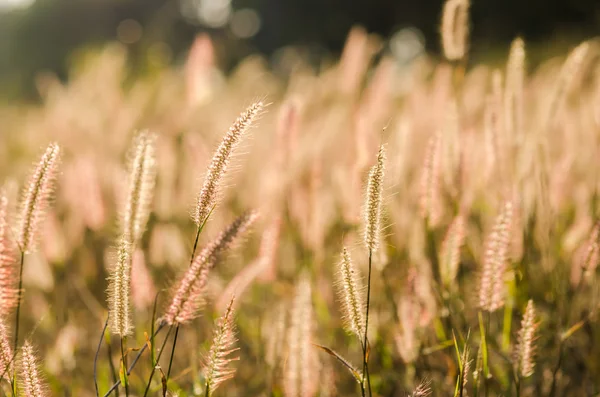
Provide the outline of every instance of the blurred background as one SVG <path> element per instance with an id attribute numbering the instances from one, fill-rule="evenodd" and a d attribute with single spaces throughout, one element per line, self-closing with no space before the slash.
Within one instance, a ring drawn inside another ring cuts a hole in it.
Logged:
<path id="1" fill-rule="evenodd" d="M 302 51 L 302 57 L 316 68 L 324 61 L 337 58 L 351 26 L 360 25 L 386 39 L 385 48 L 401 63 L 425 50 L 435 54 L 439 52 L 438 28 L 442 6 L 442 0 L 399 1 L 395 0 L 80 0 L 0 0 L 0 100 L 36 100 L 35 77 L 40 73 L 52 72 L 62 80 L 66 79 L 68 68 L 83 50 L 101 47 L 105 42 L 119 41 L 126 46 L 134 74 L 151 73 L 154 68 L 183 62 L 193 40 L 198 33 L 207 32 L 214 41 L 217 66 L 226 71 L 230 70 L 242 59 L 253 52 L 263 54 L 277 73 L 283 49 L 292 46 Z M 528 63 L 531 68 L 550 52 L 561 53 L 572 44 L 600 33 L 600 2 L 596 0 L 506 0 L 502 1 L 474 1 L 471 8 L 472 36 L 469 62 L 504 60 L 511 39 L 520 34 L 529 46 Z"/>

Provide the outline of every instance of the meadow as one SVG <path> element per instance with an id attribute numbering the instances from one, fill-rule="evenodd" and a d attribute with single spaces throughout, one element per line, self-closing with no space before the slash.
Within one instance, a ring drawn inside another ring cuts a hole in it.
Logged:
<path id="1" fill-rule="evenodd" d="M 598 326 L 600 238 L 598 159 L 600 155 L 600 70 L 598 41 L 591 39 L 532 68 L 527 64 L 527 43 L 518 37 L 506 51 L 505 62 L 492 66 L 468 62 L 468 4 L 463 0 L 448 0 L 441 23 L 442 59 L 425 54 L 402 66 L 384 50 L 384 41 L 357 27 L 351 31 L 340 59 L 313 66 L 289 48 L 277 72 L 260 56 L 251 56 L 227 74 L 219 70 L 210 37 L 198 35 L 184 64 L 137 76 L 131 72 L 125 49 L 116 43 L 80 56 L 66 83 L 49 74 L 39 74 L 36 84 L 41 100 L 39 104 L 4 104 L 0 110 L 0 396 L 214 396 L 600 396 L 600 330 Z"/>

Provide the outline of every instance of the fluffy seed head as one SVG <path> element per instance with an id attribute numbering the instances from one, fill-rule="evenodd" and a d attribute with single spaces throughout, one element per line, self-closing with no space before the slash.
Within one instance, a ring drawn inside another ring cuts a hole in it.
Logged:
<path id="1" fill-rule="evenodd" d="M 533 301 L 529 299 L 522 321 L 520 330 L 518 334 L 518 342 L 516 352 L 516 360 L 518 372 L 522 377 L 529 377 L 534 373 L 535 361 L 535 348 L 536 332 L 538 324 L 537 321 L 535 307 Z"/>
<path id="2" fill-rule="evenodd" d="M 109 277 L 108 293 L 109 313 L 112 333 L 123 337 L 129 335 L 133 329 L 131 318 L 130 289 L 131 265 L 131 246 L 124 235 L 120 240 L 115 265 Z"/>
<path id="3" fill-rule="evenodd" d="M 467 50 L 469 30 L 469 0 L 447 0 L 444 6 L 443 10 L 441 27 L 442 45 L 444 53 L 447 59 L 453 61 L 462 59 L 465 55 Z"/>
<path id="4" fill-rule="evenodd" d="M 23 197 L 19 222 L 17 233 L 18 243 L 21 250 L 26 253 L 31 252 L 35 249 L 36 236 L 41 226 L 53 189 L 60 156 L 60 149 L 58 145 L 54 143 L 49 145 L 30 178 Z"/>
<path id="5" fill-rule="evenodd" d="M 129 181 L 127 201 L 122 216 L 122 232 L 125 237 L 131 244 L 135 244 L 141 237 L 149 216 L 155 181 L 156 173 L 155 144 L 155 135 L 147 131 L 143 131 L 136 136 L 132 150 L 130 167 L 129 172 Z"/>
<path id="6" fill-rule="evenodd" d="M 202 298 L 208 278 L 209 272 L 221 259 L 223 255 L 231 246 L 238 237 L 243 234 L 258 217 L 257 213 L 250 211 L 238 218 L 219 234 L 219 236 L 199 253 L 194 259 L 191 265 L 177 284 L 170 304 L 166 311 L 165 320 L 169 325 L 186 323 L 196 318 L 202 305 Z"/>
<path id="7" fill-rule="evenodd" d="M 23 392 L 26 397 L 43 397 L 47 395 L 45 388 L 42 382 L 33 348 L 29 341 L 26 341 L 22 349 L 22 353 L 20 369 L 20 378 L 22 385 L 21 385 Z"/>
<path id="8" fill-rule="evenodd" d="M 0 318 L 0 380 L 4 377 L 8 379 L 10 375 L 12 367 L 13 352 L 9 340 L 9 336 L 8 329 L 2 318 Z"/>
<path id="9" fill-rule="evenodd" d="M 383 181 L 385 169 L 385 147 L 382 145 L 379 150 L 376 164 L 370 169 L 366 195 L 366 201 L 364 219 L 365 225 L 364 240 L 368 250 L 373 253 L 376 251 L 379 245 L 379 241 L 381 226 L 381 214 L 383 187 Z"/>
<path id="10" fill-rule="evenodd" d="M 10 238 L 10 233 L 8 221 L 8 200 L 4 192 L 0 190 L 0 316 L 5 316 L 16 306 L 19 293 L 17 285 L 17 272 L 16 261 L 13 243 Z"/>
<path id="11" fill-rule="evenodd" d="M 233 318 L 233 307 L 234 297 L 232 297 L 223 315 L 218 321 L 213 340 L 213 344 L 210 350 L 204 370 L 204 374 L 206 381 L 207 395 L 211 396 L 218 386 L 223 382 L 234 377 L 235 369 L 228 366 L 233 361 L 239 360 L 238 356 L 231 356 L 240 349 L 234 346 L 237 340 L 235 336 L 235 328 Z"/>
<path id="12" fill-rule="evenodd" d="M 264 106 L 262 102 L 256 102 L 246 109 L 238 118 L 228 131 L 216 151 L 212 159 L 209 167 L 201 190 L 198 197 L 196 207 L 193 214 L 193 219 L 199 228 L 204 223 L 212 208 L 216 205 L 218 197 L 220 183 L 225 174 L 233 152 L 242 138 L 260 113 Z"/>
<path id="13" fill-rule="evenodd" d="M 361 340 L 364 336 L 364 306 L 362 292 L 359 286 L 357 272 L 346 247 L 344 247 L 342 252 L 341 259 L 339 263 L 339 279 L 337 284 L 339 296 L 341 301 L 346 323 L 346 327 L 348 331 L 353 333 Z"/>
<path id="14" fill-rule="evenodd" d="M 487 240 L 479 289 L 479 307 L 483 310 L 492 312 L 503 306 L 504 302 L 504 278 L 508 264 L 511 239 L 511 233 L 513 218 L 513 206 L 512 202 L 508 201 L 504 205 L 500 213 L 497 217 L 492 230 Z"/>

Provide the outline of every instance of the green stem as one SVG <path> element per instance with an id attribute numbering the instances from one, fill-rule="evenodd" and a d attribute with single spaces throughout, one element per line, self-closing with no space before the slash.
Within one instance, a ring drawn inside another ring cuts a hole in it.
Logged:
<path id="1" fill-rule="evenodd" d="M 178 324 L 175 329 L 175 333 L 174 338 L 169 365 L 166 378 L 166 382 L 168 385 L 168 379 L 169 381 L 173 361 L 174 357 L 175 350 L 178 337 L 179 329 L 179 324 Z"/>
<path id="2" fill-rule="evenodd" d="M 107 316 L 107 318 L 103 328 L 95 355 L 94 360 L 93 372 L 95 389 L 96 393 L 96 396 L 99 397 L 99 390 L 97 378 L 97 364 L 103 340 L 105 335 L 109 320 L 109 316 Z"/>
<path id="3" fill-rule="evenodd" d="M 20 310 L 21 304 L 22 288 L 23 278 L 24 258 L 25 254 L 24 251 L 21 251 L 20 260 L 19 280 L 18 287 L 18 294 L 16 312 L 15 329 L 15 333 L 13 351 L 17 352 L 19 332 L 20 318 Z"/>
<path id="4" fill-rule="evenodd" d="M 165 347 L 167 341 L 169 337 L 173 327 L 174 326 L 170 326 L 162 345 L 156 360 L 157 364 L 159 362 Z M 155 371 L 155 367 L 153 367 L 146 388 L 144 393 L 144 397 L 146 397 L 148 394 L 151 384 Z"/>
<path id="5" fill-rule="evenodd" d="M 112 357 L 112 345 L 110 341 L 107 344 L 107 349 L 109 364 L 111 372 L 113 378 L 113 382 L 118 386 L 114 388 L 117 397 L 119 397 L 120 393 L 118 387 L 119 383 L 120 385 L 120 380 L 117 376 Z M 110 394 L 110 390 L 107 394 L 107 395 Z"/>
<path id="6" fill-rule="evenodd" d="M 129 388 L 127 372 L 127 366 L 125 358 L 124 349 L 125 337 L 121 336 L 120 341 L 121 356 L 122 362 L 122 366 L 124 382 L 126 397 L 129 397 Z"/>
<path id="7" fill-rule="evenodd" d="M 21 249 L 20 254 L 19 279 L 18 287 L 17 304 L 16 310 L 15 331 L 14 344 L 13 349 L 15 356 L 18 350 L 18 340 L 20 324 L 20 313 L 23 283 L 23 273 L 25 252 Z M 16 369 L 15 367 L 11 381 L 11 388 L 12 396 L 15 397 L 16 383 Z"/>
<path id="8" fill-rule="evenodd" d="M 365 376 L 366 374 L 368 388 L 369 392 L 369 396 L 372 396 L 372 391 L 371 387 L 369 370 L 368 365 L 368 326 L 369 320 L 370 298 L 371 285 L 372 263 L 372 250 L 369 248 L 368 267 L 367 294 L 366 308 L 365 329 L 363 345 L 364 346 L 363 353 L 363 377 L 362 382 L 364 385 Z"/>

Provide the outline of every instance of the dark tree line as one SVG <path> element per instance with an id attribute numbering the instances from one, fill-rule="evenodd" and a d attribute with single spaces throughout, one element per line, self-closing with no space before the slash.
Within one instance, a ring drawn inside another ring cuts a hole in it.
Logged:
<path id="1" fill-rule="evenodd" d="M 143 39 L 130 47 L 133 54 L 140 53 L 152 42 L 161 41 L 169 45 L 176 60 L 188 47 L 195 34 L 208 28 L 190 22 L 181 16 L 178 0 L 39 0 L 27 9 L 0 13 L 0 96 L 20 96 L 32 92 L 32 76 L 40 69 L 52 70 L 64 79 L 70 53 L 81 46 L 99 44 L 116 38 L 116 28 L 122 20 L 130 18 L 140 22 L 144 30 Z M 442 0 L 403 1 L 399 0 L 232 0 L 233 8 L 252 7 L 259 11 L 262 21 L 261 31 L 251 39 L 241 42 L 233 38 L 226 28 L 210 30 L 225 50 L 223 62 L 228 68 L 250 52 L 272 53 L 276 49 L 289 44 L 316 45 L 321 49 L 335 54 L 341 49 L 347 33 L 352 25 L 359 24 L 385 37 L 404 26 L 415 26 L 423 32 L 429 51 L 439 51 L 438 26 L 442 5 Z M 505 46 L 517 35 L 523 35 L 527 42 L 540 44 L 558 37 L 573 41 L 600 34 L 600 0 L 473 0 L 471 9 L 472 31 L 472 49 L 483 51 L 501 45 Z"/>

